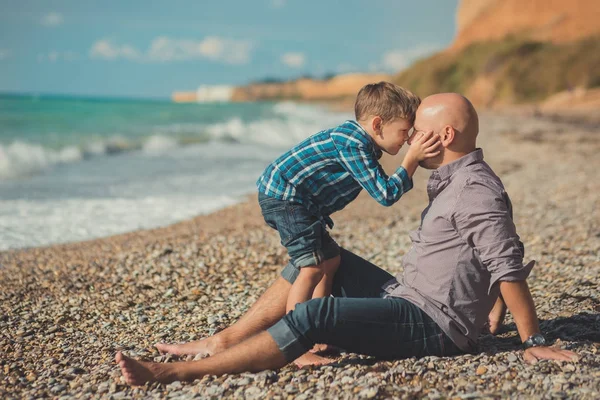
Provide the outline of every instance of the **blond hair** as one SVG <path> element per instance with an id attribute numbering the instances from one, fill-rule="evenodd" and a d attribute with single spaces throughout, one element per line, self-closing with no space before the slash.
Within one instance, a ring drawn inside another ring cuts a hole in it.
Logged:
<path id="1" fill-rule="evenodd" d="M 357 121 L 363 120 L 370 116 L 379 116 L 384 123 L 400 118 L 407 120 L 412 124 L 414 121 L 417 109 L 421 101 L 420 98 L 411 92 L 399 86 L 389 82 L 382 81 L 378 83 L 368 84 L 361 88 L 357 96 L 355 104 L 355 116 Z"/>

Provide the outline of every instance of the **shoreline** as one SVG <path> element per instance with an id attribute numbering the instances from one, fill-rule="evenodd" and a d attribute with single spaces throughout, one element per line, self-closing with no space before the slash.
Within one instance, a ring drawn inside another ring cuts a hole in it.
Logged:
<path id="1" fill-rule="evenodd" d="M 477 354 L 452 357 L 381 361 L 344 353 L 334 366 L 299 370 L 292 366 L 264 373 L 205 377 L 190 384 L 152 385 L 135 389 L 124 385 L 113 357 L 118 350 L 134 357 L 167 362 L 177 359 L 159 354 L 153 347 L 153 343 L 189 341 L 208 336 L 236 321 L 276 277 L 288 258 L 276 232 L 264 223 L 254 194 L 233 206 L 172 225 L 83 242 L 0 252 L 0 350 L 5 355 L 0 361 L 5 378 L 0 380 L 0 397 L 166 397 L 174 394 L 184 396 L 269 398 L 295 396 L 307 398 L 392 397 L 532 397 L 552 396 L 590 399 L 600 397 L 600 329 L 598 288 L 600 283 L 600 181 L 594 179 L 600 166 L 600 129 L 520 115 L 481 113 L 481 144 L 486 160 L 503 181 L 512 201 L 516 226 L 526 249 L 525 260 L 538 260 L 528 280 L 543 332 L 552 340 L 582 356 L 578 363 L 543 362 L 532 366 L 523 363 L 515 325 L 509 314 L 505 331 L 496 337 L 481 335 Z M 414 186 L 394 207 L 381 207 L 363 191 L 357 200 L 335 215 L 332 235 L 339 244 L 394 274 L 402 271 L 401 258 L 410 247 L 409 231 L 417 228 L 427 202 L 426 183 L 430 172 L 419 169 L 413 178 Z M 381 160 L 388 172 L 400 163 L 403 153 Z"/>

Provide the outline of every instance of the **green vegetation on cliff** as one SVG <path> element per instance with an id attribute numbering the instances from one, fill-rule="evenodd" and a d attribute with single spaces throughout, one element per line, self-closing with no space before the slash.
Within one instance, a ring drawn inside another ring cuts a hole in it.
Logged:
<path id="1" fill-rule="evenodd" d="M 433 93 L 450 91 L 468 94 L 478 90 L 488 92 L 481 96 L 488 103 L 516 103 L 542 100 L 552 94 L 579 86 L 588 88 L 600 86 L 600 37 L 594 37 L 575 42 L 561 45 L 514 38 L 510 38 L 500 41 L 475 43 L 457 53 L 443 52 L 417 62 L 408 69 L 401 72 L 394 79 L 395 83 L 408 88 L 421 96 L 425 96 Z M 486 84 L 479 88 L 472 85 L 478 80 L 485 80 Z"/>

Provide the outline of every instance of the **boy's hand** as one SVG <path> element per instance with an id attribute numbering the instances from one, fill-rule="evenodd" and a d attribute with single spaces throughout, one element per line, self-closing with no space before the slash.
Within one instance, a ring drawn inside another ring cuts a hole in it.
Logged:
<path id="1" fill-rule="evenodd" d="M 416 132 L 410 142 L 410 147 L 405 157 L 417 161 L 422 161 L 428 158 L 434 157 L 440 154 L 440 150 L 435 151 L 441 144 L 440 139 L 438 134 L 434 134 L 432 130 L 428 132 Z"/>

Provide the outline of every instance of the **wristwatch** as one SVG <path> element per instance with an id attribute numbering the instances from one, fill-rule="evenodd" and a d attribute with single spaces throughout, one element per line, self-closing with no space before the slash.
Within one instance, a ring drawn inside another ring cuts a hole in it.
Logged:
<path id="1" fill-rule="evenodd" d="M 527 349 L 532 347 L 545 346 L 547 342 L 545 337 L 541 334 L 537 333 L 531 336 L 523 342 L 524 349 Z"/>

